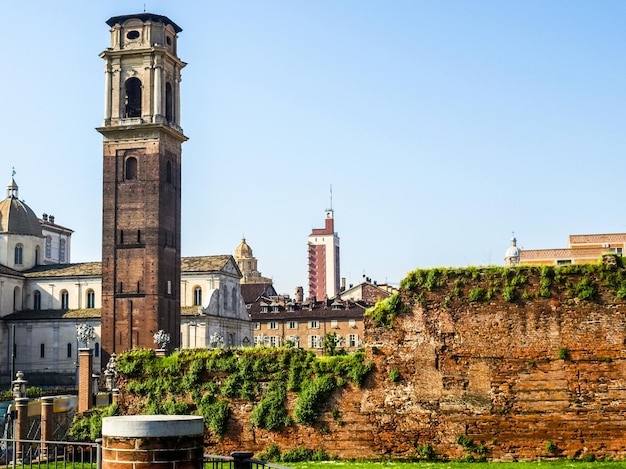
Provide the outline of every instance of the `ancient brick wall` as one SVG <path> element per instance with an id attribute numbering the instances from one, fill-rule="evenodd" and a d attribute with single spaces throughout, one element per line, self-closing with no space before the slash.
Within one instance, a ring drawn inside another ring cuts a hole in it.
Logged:
<path id="1" fill-rule="evenodd" d="M 361 389 L 349 384 L 338 390 L 325 405 L 315 428 L 293 425 L 276 432 L 255 428 L 249 423 L 254 403 L 231 400 L 231 415 L 226 434 L 221 440 L 206 435 L 205 444 L 209 452 L 226 453 L 237 450 L 263 452 L 273 442 L 283 450 L 300 447 L 321 449 L 344 458 L 410 457 L 416 455 L 420 447 L 430 445 L 439 457 L 454 459 L 478 454 L 479 446 L 484 447 L 488 460 L 526 460 L 557 457 L 626 457 L 626 302 L 599 277 L 592 279 L 598 290 L 591 300 L 580 300 L 574 292 L 581 276 L 564 277 L 560 287 L 554 283 L 547 298 L 537 294 L 541 279 L 538 273 L 518 288 L 518 299 L 506 301 L 501 293 L 505 280 L 452 281 L 428 292 L 402 290 L 401 296 L 410 309 L 396 318 L 392 328 L 376 327 L 366 317 L 365 340 L 368 360 L 376 365 Z M 495 291 L 488 300 L 470 301 L 468 292 L 478 287 Z M 293 409 L 296 395 L 289 395 L 289 410 Z M 390 380 L 391 370 L 397 371 L 400 379 Z M 459 435 L 466 437 L 466 446 L 457 443 Z"/>
<path id="2" fill-rule="evenodd" d="M 456 443 L 458 435 L 467 435 L 476 445 L 484 444 L 488 458 L 506 460 L 586 456 L 623 458 L 626 454 L 626 305 L 609 290 L 601 290 L 592 301 L 580 301 L 564 291 L 552 291 L 550 298 L 536 298 L 508 302 L 501 299 L 477 303 L 464 302 L 443 307 L 450 290 L 432 295 L 406 315 L 397 318 L 392 330 L 368 327 L 366 339 L 376 363 L 375 387 L 364 391 L 362 412 L 368 414 L 377 427 L 374 447 L 384 455 L 407 455 L 418 445 L 431 444 L 437 453 L 452 458 L 462 457 L 471 452 Z M 402 378 L 394 383 L 387 379 L 391 368 L 397 368 Z"/>

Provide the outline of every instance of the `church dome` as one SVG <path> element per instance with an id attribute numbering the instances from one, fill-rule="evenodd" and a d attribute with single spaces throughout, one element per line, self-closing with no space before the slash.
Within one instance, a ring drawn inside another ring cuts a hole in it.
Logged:
<path id="1" fill-rule="evenodd" d="M 253 253 L 251 248 L 250 247 L 246 242 L 245 238 L 242 238 L 242 240 L 238 247 L 235 249 L 234 256 L 236 259 L 239 258 L 251 258 L 253 257 Z"/>
<path id="2" fill-rule="evenodd" d="M 505 261 L 506 265 L 515 265 L 519 264 L 521 250 L 517 247 L 516 243 L 516 239 L 514 236 L 511 240 L 511 244 L 507 250 L 505 254 Z"/>
<path id="3" fill-rule="evenodd" d="M 42 236 L 41 226 L 38 218 L 32 210 L 24 203 L 18 199 L 18 187 L 13 178 L 7 187 L 7 198 L 0 202 L 0 233 L 5 233 L 23 235 Z"/>

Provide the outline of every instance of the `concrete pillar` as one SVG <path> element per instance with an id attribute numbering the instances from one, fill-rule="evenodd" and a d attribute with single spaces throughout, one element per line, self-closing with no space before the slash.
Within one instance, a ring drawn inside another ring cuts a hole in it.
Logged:
<path id="1" fill-rule="evenodd" d="M 93 351 L 88 348 L 79 348 L 79 367 L 78 390 L 78 412 L 80 413 L 85 412 L 91 408 L 93 390 L 92 392 L 93 353 Z"/>
<path id="2" fill-rule="evenodd" d="M 17 417 L 15 423 L 15 429 L 14 434 L 16 439 L 19 440 L 26 440 L 28 436 L 28 414 L 29 398 L 24 397 L 15 399 L 15 404 L 17 413 Z M 22 461 L 28 452 L 28 445 L 19 441 L 16 442 L 16 459 Z"/>
<path id="3" fill-rule="evenodd" d="M 48 442 L 53 440 L 54 425 L 53 416 L 53 411 L 54 397 L 49 396 L 41 398 L 41 455 L 47 458 Z"/>
<path id="4" fill-rule="evenodd" d="M 203 469 L 203 435 L 204 427 L 203 418 L 199 416 L 163 415 L 135 415 L 127 416 L 105 417 L 102 422 L 102 469 Z"/>

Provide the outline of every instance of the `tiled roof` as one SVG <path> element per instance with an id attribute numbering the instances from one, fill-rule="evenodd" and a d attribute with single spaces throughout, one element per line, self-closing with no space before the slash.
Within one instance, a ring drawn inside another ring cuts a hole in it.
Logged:
<path id="1" fill-rule="evenodd" d="M 99 319 L 101 316 L 101 310 L 98 308 L 93 308 L 91 309 L 61 310 L 31 310 L 19 311 L 6 316 L 3 319 L 7 321 L 42 320 L 78 319 Z"/>
<path id="2" fill-rule="evenodd" d="M 199 309 L 202 309 L 198 306 L 186 306 L 180 308 L 181 316 L 198 316 L 199 314 Z"/>
<path id="3" fill-rule="evenodd" d="M 542 259 L 570 259 L 593 258 L 597 258 L 599 259 L 603 252 L 603 249 L 599 248 L 577 248 L 575 249 L 565 248 L 559 249 L 524 250 L 520 251 L 520 260 L 525 261 L 533 259 L 537 260 Z"/>
<path id="4" fill-rule="evenodd" d="M 0 275 L 8 275 L 15 276 L 24 277 L 23 273 L 12 269 L 1 264 L 0 265 Z"/>
<path id="5" fill-rule="evenodd" d="M 253 304 L 249 311 L 253 321 L 269 320 L 273 319 L 293 319 L 302 320 L 306 319 L 353 318 L 362 318 L 366 307 L 360 304 L 350 301 L 345 303 L 339 308 L 334 308 L 327 302 L 316 302 L 312 308 L 305 305 L 296 304 L 295 311 L 287 311 L 282 305 L 279 311 L 261 312 L 260 303 L 267 303 L 273 300 L 264 297 L 264 301 L 259 301 Z"/>
<path id="6" fill-rule="evenodd" d="M 102 276 L 102 271 L 101 262 L 88 262 L 84 263 L 41 265 L 36 267 L 24 273 L 25 277 L 32 278 L 78 276 Z M 217 255 L 215 256 L 206 256 L 186 257 L 181 259 L 181 272 L 202 272 L 221 271 L 233 256 L 227 255 Z"/>
<path id="7" fill-rule="evenodd" d="M 574 235 L 570 235 L 569 238 L 570 245 L 574 244 L 587 243 L 597 243 L 620 242 L 626 242 L 626 233 L 614 233 L 610 234 L 590 234 Z"/>
<path id="8" fill-rule="evenodd" d="M 57 277 L 70 277 L 81 276 L 86 277 L 90 276 L 94 277 L 101 276 L 101 262 L 88 262 L 84 263 L 64 264 L 42 265 L 38 266 L 24 273 L 27 278 Z"/>
<path id="9" fill-rule="evenodd" d="M 254 283 L 250 284 L 242 283 L 241 286 L 241 293 L 245 303 L 248 304 L 256 302 L 261 296 L 271 296 L 276 294 L 273 285 L 270 283 Z"/>
<path id="10" fill-rule="evenodd" d="M 181 259 L 181 272 L 197 272 L 220 271 L 224 268 L 232 257 L 229 255 L 216 255 L 214 256 L 205 256 L 185 257 Z"/>

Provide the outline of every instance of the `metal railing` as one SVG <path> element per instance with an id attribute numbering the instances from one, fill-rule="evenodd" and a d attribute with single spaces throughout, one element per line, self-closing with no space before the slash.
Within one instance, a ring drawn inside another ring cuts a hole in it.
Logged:
<path id="1" fill-rule="evenodd" d="M 213 454 L 204 454 L 204 469 L 261 469 L 265 468 L 276 469 L 291 469 L 288 467 L 279 465 L 258 460 L 252 458 L 253 453 L 243 452 L 236 452 L 229 456 L 224 456 Z"/>
<path id="2" fill-rule="evenodd" d="M 2 438 L 0 442 L 0 467 L 6 468 L 35 469 L 62 469 L 66 468 L 77 469 L 101 469 L 102 454 L 100 442 L 90 443 L 59 441 L 23 440 Z"/>

